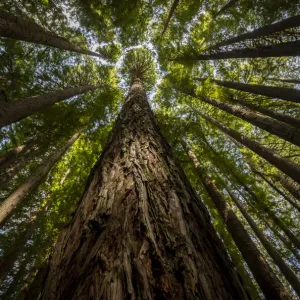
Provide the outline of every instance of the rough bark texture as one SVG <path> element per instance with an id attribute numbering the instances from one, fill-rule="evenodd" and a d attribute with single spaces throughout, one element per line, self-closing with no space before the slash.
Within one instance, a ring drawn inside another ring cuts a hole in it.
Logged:
<path id="1" fill-rule="evenodd" d="M 97 86 L 87 85 L 82 86 L 67 88 L 63 90 L 55 92 L 51 92 L 43 95 L 38 96 L 34 96 L 22 99 L 9 102 L 4 102 L 0 104 L 0 128 L 20 120 L 33 114 L 39 111 L 48 106 L 53 104 L 83 93 L 93 90 L 97 88 Z"/>
<path id="2" fill-rule="evenodd" d="M 270 86 L 257 85 L 226 81 L 217 80 L 213 80 L 217 85 L 242 91 L 274 98 L 278 98 L 280 99 L 298 103 L 300 103 L 300 90 L 289 88 Z M 300 41 L 299 44 L 298 48 L 300 49 Z"/>
<path id="3" fill-rule="evenodd" d="M 87 50 L 78 47 L 66 39 L 45 30 L 41 27 L 33 22 L 25 20 L 19 17 L 11 15 L 11 14 L 0 9 L 0 36 L 3 37 L 15 39 L 53 47 L 78 53 L 100 57 L 102 57 L 100 54 Z"/>
<path id="4" fill-rule="evenodd" d="M 283 114 L 267 108 L 244 101 L 240 100 L 230 100 L 234 103 L 236 103 L 249 108 L 265 115 L 275 119 L 282 122 L 289 124 L 299 129 L 300 127 L 300 119 L 298 119 L 294 117 Z"/>
<path id="5" fill-rule="evenodd" d="M 225 4 L 222 8 L 213 15 L 214 18 L 224 13 L 230 8 L 236 4 L 239 0 L 230 0 L 229 2 Z"/>
<path id="6" fill-rule="evenodd" d="M 170 59 L 170 61 L 181 61 L 198 60 L 202 61 L 209 60 L 213 60 L 235 58 L 256 58 L 260 57 L 264 58 L 269 57 L 275 57 L 296 56 L 300 55 L 300 41 L 296 41 L 292 42 L 287 42 L 258 48 L 227 51 L 208 54 L 201 54 L 193 56 L 186 56 Z"/>
<path id="7" fill-rule="evenodd" d="M 256 153 L 270 163 L 276 167 L 284 173 L 289 176 L 297 182 L 300 183 L 300 166 L 288 159 L 282 157 L 276 154 L 269 149 L 250 139 L 236 131 L 227 127 L 226 127 L 219 122 L 212 118 L 206 115 L 204 115 L 197 111 L 196 113 L 228 135 L 238 142 L 251 150 Z"/>
<path id="8" fill-rule="evenodd" d="M 232 199 L 243 215 L 246 220 L 267 251 L 273 260 L 287 280 L 291 285 L 299 297 L 300 295 L 300 282 L 295 274 L 288 266 L 282 258 L 280 253 L 272 245 L 268 240 L 261 230 L 257 226 L 254 221 L 248 214 L 237 198 L 236 198 L 234 194 L 229 191 L 228 191 Z"/>
<path id="9" fill-rule="evenodd" d="M 163 30 L 162 34 L 162 38 L 163 37 L 167 29 L 169 23 L 179 3 L 179 0 L 174 0 L 170 9 L 166 22 L 165 21 Z"/>
<path id="10" fill-rule="evenodd" d="M 209 48 L 210 49 L 216 49 L 223 46 L 229 45 L 240 42 L 250 39 L 253 39 L 269 35 L 277 32 L 286 30 L 291 28 L 300 26 L 300 15 L 297 15 L 269 25 L 259 28 L 255 30 L 226 40 L 216 44 Z"/>
<path id="11" fill-rule="evenodd" d="M 269 132 L 270 133 L 275 135 L 295 145 L 300 146 L 300 128 L 298 129 L 290 125 L 280 121 L 274 119 L 267 116 L 262 115 L 247 109 L 245 109 L 240 106 L 234 105 L 224 102 L 219 101 L 202 96 L 198 96 L 194 95 L 196 97 L 207 103 L 212 105 L 222 110 L 240 118 L 256 126 Z"/>
<path id="12" fill-rule="evenodd" d="M 208 212 L 189 184 L 183 172 L 173 159 L 170 147 L 161 134 L 142 88 L 140 80 L 135 79 L 114 127 L 107 145 L 92 172 L 85 191 L 71 224 L 62 231 L 54 250 L 48 275 L 40 298 L 44 300 L 65 299 L 116 299 L 204 299 L 208 300 L 223 299 L 247 299 L 246 294 L 231 267 L 225 250 L 210 222 Z"/>
<path id="13" fill-rule="evenodd" d="M 226 201 L 213 182 L 210 177 L 205 174 L 204 170 L 201 168 L 197 158 L 191 150 L 187 150 L 187 154 L 192 161 L 197 174 L 201 182 L 212 200 L 225 224 L 234 241 L 248 265 L 256 280 L 267 299 L 292 299 L 271 268 L 265 260 L 240 221 L 230 206 Z"/>
<path id="14" fill-rule="evenodd" d="M 55 164 L 68 150 L 78 138 L 80 135 L 80 131 L 72 136 L 63 147 L 58 150 L 51 156 L 47 160 L 47 161 L 40 165 L 37 169 L 34 174 L 33 174 L 22 184 L 5 200 L 1 203 L 0 208 L 0 224 L 3 224 L 12 213 L 18 204 L 26 199 L 27 195 L 35 188 L 39 185 L 40 181 L 44 178 Z"/>

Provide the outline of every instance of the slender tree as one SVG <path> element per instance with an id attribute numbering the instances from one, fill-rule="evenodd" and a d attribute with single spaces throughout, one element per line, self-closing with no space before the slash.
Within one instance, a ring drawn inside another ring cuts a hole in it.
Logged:
<path id="1" fill-rule="evenodd" d="M 9 102 L 4 102 L 0 104 L 0 128 L 18 121 L 31 115 L 39 111 L 48 106 L 80 94 L 90 91 L 94 90 L 100 86 L 86 85 L 82 85 L 84 86 L 79 86 L 65 89 L 60 91 L 52 92 L 43 95 L 30 97 Z"/>
<path id="2" fill-rule="evenodd" d="M 300 90 L 289 88 L 270 86 L 257 85 L 226 81 L 219 80 L 213 79 L 213 80 L 217 85 L 237 90 L 251 93 L 265 96 L 273 98 L 277 98 L 293 102 L 300 103 Z"/>
<path id="3" fill-rule="evenodd" d="M 209 48 L 210 50 L 219 48 L 225 46 L 251 39 L 256 39 L 258 38 L 267 36 L 277 32 L 300 26 L 300 15 L 298 15 L 280 21 L 273 24 L 267 25 L 247 33 L 242 34 L 238 36 L 228 39 L 216 44 Z"/>
<path id="4" fill-rule="evenodd" d="M 285 123 L 280 121 L 275 120 L 267 116 L 261 115 L 237 105 L 233 105 L 228 103 L 215 100 L 201 95 L 189 94 L 193 97 L 200 99 L 206 103 L 210 104 L 244 120 L 269 132 L 295 145 L 300 146 L 300 133 L 296 128 Z"/>
<path id="5" fill-rule="evenodd" d="M 290 160 L 279 156 L 269 149 L 250 139 L 236 131 L 225 126 L 216 120 L 210 117 L 199 112 L 194 110 L 196 113 L 209 122 L 241 144 L 253 151 L 270 163 L 289 176 L 297 182 L 300 183 L 300 170 L 299 166 Z"/>
<path id="6" fill-rule="evenodd" d="M 130 70 L 132 83 L 127 97 L 112 131 L 107 145 L 90 176 L 85 192 L 70 225 L 63 230 L 54 249 L 45 284 L 42 289 L 41 299 L 87 299 L 92 298 L 115 299 L 155 299 L 194 299 L 198 297 L 211 300 L 216 299 L 248 299 L 229 263 L 227 255 L 211 224 L 207 211 L 192 189 L 183 172 L 173 159 L 170 147 L 160 132 L 148 102 L 142 84 L 153 71 L 141 58 L 137 53 L 148 53 L 142 49 L 129 52 L 124 65 Z"/>
<path id="7" fill-rule="evenodd" d="M 228 192 L 235 204 L 239 209 L 248 223 L 267 251 L 270 256 L 271 256 L 273 260 L 287 280 L 291 285 L 299 297 L 300 293 L 300 282 L 295 274 L 288 266 L 282 258 L 280 253 L 272 245 L 268 240 L 267 238 L 254 222 L 254 221 L 246 211 L 242 204 L 241 204 L 237 198 L 231 191 L 227 189 Z"/>
<path id="8" fill-rule="evenodd" d="M 294 198 L 300 201 L 300 186 L 294 182 L 291 181 L 281 174 L 278 173 L 278 174 L 273 175 L 273 178 L 281 184 L 290 194 L 294 196 Z"/>
<path id="9" fill-rule="evenodd" d="M 5 11 L 0 10 L 0 36 L 14 39 L 53 47 L 64 50 L 68 50 L 73 52 L 100 57 L 102 57 L 100 54 L 78 47 L 66 39 L 45 30 L 41 27 L 33 22 L 25 20 L 20 17 L 15 16 Z"/>
<path id="10" fill-rule="evenodd" d="M 248 265 L 256 280 L 267 299 L 293 299 L 288 294 L 284 287 L 273 271 L 265 260 L 240 221 L 232 209 L 211 179 L 200 165 L 199 161 L 193 151 L 187 148 L 185 144 L 186 151 L 194 166 L 194 168 L 202 184 L 212 200 L 234 241 Z M 293 279 L 297 282 L 295 274 Z"/>
<path id="11" fill-rule="evenodd" d="M 220 10 L 213 14 L 214 19 L 215 18 L 220 15 L 224 14 L 227 10 L 235 5 L 239 0 L 229 0 Z"/>
<path id="12" fill-rule="evenodd" d="M 179 0 L 173 0 L 173 1 L 172 5 L 168 14 L 168 16 L 164 24 L 163 32 L 162 33 L 162 37 L 163 37 L 168 27 L 170 21 L 179 3 Z"/>
<path id="13" fill-rule="evenodd" d="M 293 126 L 297 128 L 300 128 L 300 119 L 278 112 L 275 111 L 261 106 L 257 105 L 241 100 L 235 99 L 231 99 L 232 102 L 246 107 L 250 109 L 258 112 L 265 115 L 277 120 L 288 124 Z"/>
<path id="14" fill-rule="evenodd" d="M 0 204 L 0 224 L 2 224 L 10 217 L 14 210 L 19 204 L 25 200 L 28 194 L 38 186 L 41 181 L 48 173 L 51 169 L 57 162 L 69 149 L 80 136 L 81 132 L 79 131 L 72 136 L 66 143 L 63 147 L 58 150 L 52 156 L 48 157 L 46 161 L 42 163 L 32 175 L 22 184 L 5 200 Z"/>
<path id="15" fill-rule="evenodd" d="M 279 57 L 300 56 L 300 41 L 293 41 L 291 42 L 286 42 L 270 45 L 272 46 L 262 46 L 258 48 L 248 48 L 236 50 L 212 52 L 208 54 L 184 55 L 177 57 L 169 59 L 169 61 L 199 61 L 214 60 L 236 58 L 260 58 L 275 57 Z"/>
<path id="16" fill-rule="evenodd" d="M 298 79 L 292 79 L 276 78 L 268 78 L 268 80 L 272 81 L 276 81 L 283 82 L 287 83 L 300 84 L 300 80 Z"/>

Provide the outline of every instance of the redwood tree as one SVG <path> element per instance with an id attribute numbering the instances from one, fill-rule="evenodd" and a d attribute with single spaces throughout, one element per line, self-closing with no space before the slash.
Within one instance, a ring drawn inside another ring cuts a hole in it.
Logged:
<path id="1" fill-rule="evenodd" d="M 181 168 L 176 164 L 169 145 L 161 133 L 147 99 L 143 84 L 147 84 L 148 75 L 152 73 L 152 63 L 146 51 L 139 49 L 129 53 L 124 62 L 131 74 L 132 83 L 122 109 L 117 119 L 105 149 L 90 175 L 85 191 L 72 221 L 61 233 L 53 252 L 41 293 L 41 299 L 187 299 L 248 299 L 230 263 L 224 248 L 211 224 L 207 210 L 193 190 Z"/>

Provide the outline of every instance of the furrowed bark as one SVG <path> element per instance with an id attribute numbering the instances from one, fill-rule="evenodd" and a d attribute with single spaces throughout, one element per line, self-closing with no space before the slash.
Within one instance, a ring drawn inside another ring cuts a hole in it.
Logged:
<path id="1" fill-rule="evenodd" d="M 262 129 L 283 139 L 295 145 L 300 146 L 300 130 L 283 122 L 274 119 L 267 116 L 265 116 L 244 108 L 240 106 L 233 105 L 228 103 L 219 101 L 202 96 L 190 95 L 193 97 L 195 97 L 211 105 L 242 119 Z"/>
<path id="2" fill-rule="evenodd" d="M 225 87 L 255 94 L 284 100 L 297 103 L 300 103 L 300 90 L 289 88 L 270 86 L 257 85 L 253 84 L 249 84 L 234 82 L 217 80 L 213 80 L 217 85 Z M 300 42 L 299 44 L 299 50 L 300 48 Z"/>
<path id="3" fill-rule="evenodd" d="M 40 165 L 34 173 L 22 184 L 5 200 L 0 204 L 0 223 L 1 225 L 10 217 L 14 210 L 19 204 L 25 200 L 28 194 L 38 186 L 40 182 L 48 173 L 51 169 L 68 150 L 80 136 L 80 131 L 71 137 L 64 146 L 57 150 L 52 156 L 48 157 L 46 161 Z"/>
<path id="4" fill-rule="evenodd" d="M 255 39 L 261 37 L 262 37 L 281 31 L 300 26 L 300 15 L 297 15 L 269 25 L 267 25 L 252 31 L 226 40 L 216 44 L 209 48 L 209 50 L 216 49 L 225 46 L 240 42 L 251 39 Z"/>
<path id="5" fill-rule="evenodd" d="M 165 20 L 163 31 L 161 36 L 163 37 L 166 31 L 170 21 L 179 3 L 179 0 L 174 0 L 171 7 L 166 21 Z"/>
<path id="6" fill-rule="evenodd" d="M 135 79 L 112 131 L 108 143 L 90 176 L 86 189 L 71 224 L 62 231 L 54 250 L 47 277 L 41 296 L 41 300 L 68 299 L 150 299 L 247 299 L 246 294 L 231 267 L 225 250 L 210 222 L 208 212 L 193 190 L 182 170 L 174 161 L 170 147 L 160 132 L 139 79 Z"/>
<path id="7" fill-rule="evenodd" d="M 227 190 L 232 199 L 241 212 L 244 217 L 263 245 L 266 250 L 287 280 L 293 288 L 299 297 L 300 295 L 300 282 L 295 274 L 288 266 L 282 258 L 280 253 L 277 250 L 268 240 L 267 238 L 254 222 L 254 221 L 248 214 L 244 208 L 234 194 Z"/>
<path id="8" fill-rule="evenodd" d="M 103 58 L 100 54 L 84 49 L 78 47 L 66 39 L 45 30 L 41 27 L 33 22 L 25 20 L 20 17 L 14 16 L 7 12 L 0 10 L 0 36 L 13 39 L 49 46 L 63 50 L 68 50 L 72 52 L 100 57 Z"/>
<path id="9" fill-rule="evenodd" d="M 283 114 L 267 108 L 244 101 L 240 100 L 229 100 L 231 101 L 238 104 L 246 107 L 253 110 L 270 117 L 277 120 L 288 124 L 293 126 L 297 128 L 300 128 L 300 119 L 298 119 L 294 117 Z"/>
<path id="10" fill-rule="evenodd" d="M 250 139 L 236 131 L 225 126 L 220 123 L 216 120 L 212 118 L 197 111 L 195 111 L 196 113 L 209 122 L 241 144 L 254 152 L 287 175 L 293 179 L 300 184 L 300 169 L 299 165 L 288 159 L 282 157 L 276 154 L 271 150 L 261 145 L 255 141 Z"/>
<path id="11" fill-rule="evenodd" d="M 60 91 L 52 92 L 38 96 L 34 96 L 5 103 L 0 103 L 0 128 L 18 121 L 31 115 L 41 110 L 46 107 L 58 102 L 62 101 L 77 95 L 90 91 L 94 90 L 99 86 L 86 85 L 82 86 L 68 88 Z"/>
<path id="12" fill-rule="evenodd" d="M 294 41 L 292 42 L 288 42 L 261 47 L 260 48 L 246 49 L 227 51 L 222 51 L 214 53 L 208 54 L 201 54 L 193 56 L 186 56 L 178 57 L 173 59 L 169 59 L 169 61 L 196 61 L 201 60 L 199 61 L 214 60 L 236 58 L 254 58 L 279 57 L 300 56 L 300 41 Z"/>
<path id="13" fill-rule="evenodd" d="M 201 182 L 212 200 L 234 241 L 248 265 L 256 280 L 267 299 L 292 299 L 292 298 L 284 287 L 271 268 L 265 260 L 240 221 L 230 206 L 226 201 L 209 176 L 204 171 L 194 153 L 184 145 L 186 149 L 187 154 L 191 160 L 194 166 L 194 168 Z"/>
<path id="14" fill-rule="evenodd" d="M 213 15 L 214 17 L 214 18 L 224 13 L 230 8 L 236 4 L 239 0 L 230 0 L 229 2 L 225 4 L 222 8 Z"/>

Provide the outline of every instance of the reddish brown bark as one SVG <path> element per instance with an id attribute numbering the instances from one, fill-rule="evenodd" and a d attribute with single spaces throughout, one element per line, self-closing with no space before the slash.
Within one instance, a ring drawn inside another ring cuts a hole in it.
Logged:
<path id="1" fill-rule="evenodd" d="M 150 299 L 205 299 L 209 300 L 222 299 L 248 299 L 229 263 L 225 250 L 210 222 L 208 212 L 191 187 L 183 172 L 173 159 L 170 147 L 161 134 L 142 88 L 140 80 L 136 79 L 132 86 L 117 120 L 107 145 L 90 176 L 86 189 L 71 224 L 62 231 L 54 250 L 46 281 L 43 287 L 41 299 L 45 300 L 64 299 Z"/>
<path id="2" fill-rule="evenodd" d="M 211 179 L 204 171 L 195 155 L 192 151 L 187 149 L 187 153 L 193 164 L 196 172 L 201 182 L 212 200 L 225 224 L 234 241 L 248 265 L 256 280 L 267 299 L 292 299 L 271 268 L 265 260 L 240 221 L 232 209 Z M 293 278 L 293 282 L 298 288 L 296 276 L 288 272 L 288 275 Z M 289 268 L 284 263 L 284 271 Z"/>
<path id="3" fill-rule="evenodd" d="M 0 128 L 10 124 L 16 122 L 33 114 L 52 104 L 56 103 L 80 94 L 93 90 L 97 88 L 97 86 L 87 85 L 69 88 L 60 91 L 52 92 L 38 96 L 34 96 L 5 103 L 0 103 Z"/>
<path id="4" fill-rule="evenodd" d="M 53 47 L 78 53 L 100 57 L 102 57 L 100 54 L 84 49 L 78 47 L 66 39 L 45 30 L 41 27 L 33 22 L 25 20 L 19 17 L 11 15 L 11 14 L 0 9 L 0 36 L 3 37 L 15 39 Z"/>

